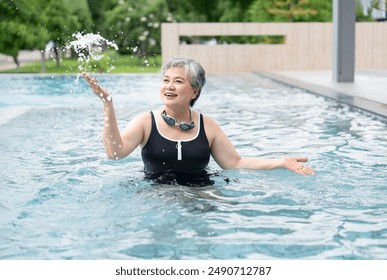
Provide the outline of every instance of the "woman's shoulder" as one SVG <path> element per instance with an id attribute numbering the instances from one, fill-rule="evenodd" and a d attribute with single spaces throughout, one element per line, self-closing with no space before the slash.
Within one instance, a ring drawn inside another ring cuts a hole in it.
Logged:
<path id="1" fill-rule="evenodd" d="M 134 117 L 128 125 L 126 129 L 127 134 L 135 133 L 133 132 L 139 133 L 143 135 L 141 143 L 141 146 L 144 146 L 147 142 L 149 138 L 152 128 L 152 118 L 151 111 L 146 111 L 141 113 Z"/>
<path id="2" fill-rule="evenodd" d="M 148 120 L 152 119 L 151 118 L 151 111 L 146 111 L 148 112 L 143 112 L 135 116 L 132 120 L 134 122 L 140 122 L 138 121 L 142 122 Z"/>
<path id="3" fill-rule="evenodd" d="M 215 127 L 219 127 L 218 123 L 211 117 L 207 115 L 203 114 L 201 114 L 203 117 L 204 124 L 207 126 Z"/>
<path id="4" fill-rule="evenodd" d="M 153 119 L 152 118 L 152 114 L 155 118 L 157 114 L 161 114 L 161 109 L 157 109 L 153 110 L 145 111 L 139 114 L 134 118 L 140 120 L 144 121 Z"/>
<path id="5" fill-rule="evenodd" d="M 151 116 L 151 111 L 147 111 L 140 113 L 132 118 L 128 125 L 128 127 L 134 127 L 132 126 L 140 127 L 144 128 L 144 129 L 151 125 L 152 115 Z"/>
<path id="6" fill-rule="evenodd" d="M 204 128 L 206 133 L 206 135 L 211 146 L 212 140 L 215 138 L 220 134 L 221 130 L 220 126 L 219 125 L 212 117 L 205 115 L 203 115 Z"/>

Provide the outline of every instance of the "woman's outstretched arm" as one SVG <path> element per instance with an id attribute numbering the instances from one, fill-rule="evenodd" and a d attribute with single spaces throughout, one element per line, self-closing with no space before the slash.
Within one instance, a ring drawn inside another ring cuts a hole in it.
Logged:
<path id="1" fill-rule="evenodd" d="M 231 142 L 222 130 L 219 125 L 210 118 L 206 117 L 205 122 L 207 137 L 209 141 L 212 155 L 214 159 L 219 165 L 221 167 L 225 169 L 252 169 L 267 170 L 279 168 L 284 168 L 303 175 L 313 175 L 314 173 L 313 169 L 303 164 L 309 160 L 304 157 L 288 157 L 281 159 L 269 159 L 253 157 L 241 157 Z"/>

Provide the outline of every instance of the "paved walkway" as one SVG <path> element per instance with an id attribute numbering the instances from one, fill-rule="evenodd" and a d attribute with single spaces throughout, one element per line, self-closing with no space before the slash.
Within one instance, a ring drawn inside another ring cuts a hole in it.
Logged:
<path id="1" fill-rule="evenodd" d="M 21 65 L 24 65 L 33 62 L 42 60 L 41 59 L 41 55 L 40 51 L 25 51 L 23 50 L 19 52 L 18 58 Z M 0 71 L 12 69 L 16 69 L 16 65 L 14 62 L 12 57 L 0 54 Z"/>
<path id="2" fill-rule="evenodd" d="M 15 64 L 12 59 L 12 61 L 7 59 L 8 60 L 0 60 L 0 71 L 2 71 L 16 68 L 16 64 Z"/>
<path id="3" fill-rule="evenodd" d="M 332 81 L 332 71 L 284 71 L 259 73 L 259 74 L 290 85 L 308 90 L 308 91 L 322 95 L 339 101 L 377 114 L 382 116 L 387 117 L 387 69 L 382 69 L 378 70 L 357 70 L 355 74 L 355 81 L 352 83 L 337 83 Z"/>

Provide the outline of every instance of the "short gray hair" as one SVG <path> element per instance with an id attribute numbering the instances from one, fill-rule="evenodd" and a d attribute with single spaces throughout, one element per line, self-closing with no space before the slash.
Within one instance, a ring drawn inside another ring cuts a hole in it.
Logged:
<path id="1" fill-rule="evenodd" d="M 200 95 L 201 91 L 204 86 L 206 82 L 205 71 L 203 67 L 197 62 L 192 59 L 183 57 L 175 57 L 163 63 L 162 70 L 162 76 L 164 76 L 166 72 L 169 68 L 176 67 L 183 67 L 185 70 L 185 72 L 190 80 L 191 86 L 198 91 L 196 97 L 191 100 L 190 106 L 192 107 L 198 99 Z"/>

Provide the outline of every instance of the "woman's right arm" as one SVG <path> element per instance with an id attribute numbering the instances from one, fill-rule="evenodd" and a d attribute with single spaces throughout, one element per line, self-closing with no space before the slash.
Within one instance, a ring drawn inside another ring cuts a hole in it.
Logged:
<path id="1" fill-rule="evenodd" d="M 116 160 L 127 156 L 134 151 L 134 149 L 144 141 L 144 124 L 147 123 L 142 120 L 148 116 L 142 115 L 134 119 L 128 126 L 122 134 L 120 132 L 117 123 L 115 111 L 113 103 L 113 99 L 109 93 L 101 86 L 95 78 L 91 78 L 86 72 L 82 74 L 94 92 L 103 102 L 104 118 L 103 141 L 108 158 Z"/>

